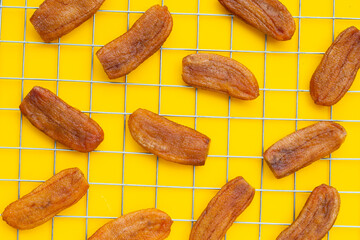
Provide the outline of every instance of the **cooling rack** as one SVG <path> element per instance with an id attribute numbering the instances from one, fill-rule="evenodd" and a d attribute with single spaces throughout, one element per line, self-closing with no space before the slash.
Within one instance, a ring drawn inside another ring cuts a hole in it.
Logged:
<path id="1" fill-rule="evenodd" d="M 94 17 L 58 41 L 48 44 L 43 43 L 29 22 L 29 18 L 43 0 L 0 0 L 0 128 L 2 135 L 0 142 L 0 210 L 60 170 L 71 167 L 79 167 L 85 174 L 90 184 L 89 192 L 81 201 L 38 228 L 26 231 L 16 231 L 0 220 L 0 239 L 14 240 L 37 239 L 86 239 L 106 222 L 129 212 L 145 208 L 156 207 L 168 213 L 174 221 L 169 239 L 187 239 L 192 225 L 215 194 L 227 181 L 241 175 L 257 190 L 253 202 L 227 232 L 226 239 L 273 239 L 296 218 L 313 188 L 323 183 L 336 187 L 340 192 L 342 203 L 338 220 L 325 239 L 360 239 L 360 150 L 358 146 L 360 133 L 360 114 L 358 109 L 360 82 L 358 77 L 345 97 L 332 108 L 313 105 L 308 90 L 309 81 L 325 50 L 342 30 L 351 25 L 360 27 L 359 2 L 355 0 L 282 0 L 296 20 L 297 30 L 290 42 L 276 42 L 250 27 L 223 9 L 217 0 L 123 0 L 107 0 Z M 46 137 L 21 116 L 18 105 L 34 85 L 43 86 L 57 93 L 62 99 L 94 118 L 105 130 L 105 140 L 96 151 L 86 154 L 69 150 Z M 127 117 L 139 107 L 151 110 L 182 124 L 195 128 L 213 139 L 206 166 L 200 167 L 182 166 L 159 159 L 143 150 L 132 140 L 127 128 Z M 174 18 L 174 28 L 168 40 L 159 51 L 128 76 L 110 82 L 94 54 L 100 47 L 126 31 L 143 12 L 154 4 L 167 5 Z M 279 138 L 314 122 L 331 120 L 338 122 L 346 128 L 348 135 L 344 144 L 338 151 L 291 176 L 277 181 L 263 161 L 262 152 Z M 194 89 L 184 84 L 181 79 L 181 61 L 184 56 L 197 52 L 211 52 L 231 57 L 243 63 L 255 74 L 260 86 L 260 95 L 255 101 L 240 101 L 220 94 Z"/>

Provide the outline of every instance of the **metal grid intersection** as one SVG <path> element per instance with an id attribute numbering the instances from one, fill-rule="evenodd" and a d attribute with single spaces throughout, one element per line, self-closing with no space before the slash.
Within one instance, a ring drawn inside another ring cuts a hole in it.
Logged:
<path id="1" fill-rule="evenodd" d="M 233 36 L 234 16 L 229 14 L 222 14 L 200 13 L 201 0 L 197 0 L 197 13 L 186 13 L 172 12 L 173 15 L 192 15 L 197 16 L 197 31 L 196 48 L 167 48 L 161 47 L 160 52 L 159 84 L 129 83 L 126 76 L 124 82 L 99 81 L 93 81 L 94 65 L 94 48 L 103 46 L 95 44 L 95 29 L 96 13 L 92 19 L 92 44 L 61 43 L 60 39 L 55 43 L 49 43 L 26 41 L 27 9 L 36 9 L 36 7 L 27 7 L 28 0 L 25 0 L 25 6 L 3 6 L 2 0 L 0 0 L 0 38 L 1 36 L 2 9 L 7 8 L 19 8 L 25 10 L 24 25 L 24 32 L 23 41 L 0 40 L 0 43 L 18 43 L 23 44 L 22 69 L 21 78 L 9 77 L 0 77 L 0 80 L 5 79 L 21 80 L 21 100 L 24 96 L 24 82 L 28 80 L 45 81 L 55 81 L 58 95 L 59 82 L 73 82 L 90 83 L 90 106 L 89 111 L 83 111 L 90 115 L 94 113 L 99 114 L 106 114 L 123 115 L 124 120 L 123 131 L 123 151 L 104 151 L 96 150 L 93 152 L 114 153 L 122 154 L 122 178 L 121 183 L 112 183 L 90 182 L 90 174 L 91 154 L 88 152 L 87 161 L 87 179 L 90 185 L 102 185 L 121 186 L 122 190 L 121 199 L 121 214 L 123 214 L 124 204 L 124 187 L 147 187 L 155 189 L 155 207 L 157 207 L 158 201 L 158 188 L 192 189 L 192 208 L 191 219 L 172 219 L 175 221 L 194 222 L 195 190 L 200 189 L 218 190 L 220 188 L 208 187 L 196 187 L 196 168 L 193 166 L 193 181 L 192 186 L 180 186 L 158 185 L 159 159 L 157 156 L 156 169 L 156 178 L 155 185 L 139 184 L 125 184 L 125 174 L 126 154 L 132 154 L 149 155 L 149 153 L 141 152 L 133 152 L 125 151 L 126 137 L 126 119 L 127 115 L 132 114 L 127 112 L 127 86 L 154 86 L 159 88 L 158 113 L 163 116 L 178 117 L 185 117 L 194 118 L 196 130 L 198 118 L 206 118 L 227 119 L 227 146 L 226 155 L 209 155 L 209 157 L 218 158 L 226 158 L 226 181 L 229 181 L 229 158 L 253 158 L 261 161 L 261 172 L 260 189 L 255 190 L 260 193 L 260 213 L 258 222 L 234 222 L 237 224 L 254 224 L 259 226 L 258 240 L 261 236 L 262 225 L 290 225 L 286 223 L 262 222 L 262 192 L 286 192 L 293 193 L 294 198 L 293 207 L 293 217 L 295 220 L 296 198 L 296 193 L 308 193 L 312 190 L 298 190 L 296 186 L 296 172 L 294 175 L 294 184 L 293 189 L 283 190 L 267 189 L 263 189 L 264 163 L 262 156 L 238 156 L 230 155 L 229 144 L 230 146 L 230 124 L 232 119 L 257 120 L 262 120 L 262 152 L 264 152 L 265 120 L 289 121 L 293 121 L 297 130 L 299 121 L 327 121 L 350 122 L 360 122 L 360 120 L 355 120 L 333 119 L 333 107 L 330 108 L 330 120 L 318 119 L 304 119 L 298 118 L 299 92 L 309 92 L 305 89 L 299 89 L 300 54 L 323 54 L 323 52 L 304 52 L 300 51 L 301 19 L 331 19 L 333 24 L 332 31 L 332 37 L 334 41 L 335 20 L 360 20 L 360 18 L 351 18 L 335 17 L 335 6 L 336 0 L 333 0 L 333 17 L 310 17 L 301 15 L 301 0 L 299 0 L 299 11 L 298 16 L 293 17 L 299 20 L 298 31 L 298 46 L 297 51 L 293 52 L 277 51 L 267 51 L 268 40 L 265 35 L 264 51 L 238 50 L 233 50 Z M 167 85 L 162 83 L 162 68 L 163 50 L 178 51 L 186 51 L 229 52 L 231 57 L 233 53 L 264 53 L 264 67 L 263 88 L 259 90 L 264 92 L 262 102 L 263 106 L 262 117 L 237 117 L 231 116 L 231 97 L 228 98 L 228 112 L 227 116 L 210 116 L 198 115 L 198 93 L 195 89 L 195 110 L 194 115 L 161 114 L 161 91 L 162 87 L 188 88 L 188 86 L 172 85 Z M 26 44 L 48 44 L 57 45 L 57 79 L 25 78 L 25 48 Z M 297 54 L 297 78 L 296 89 L 280 89 L 266 88 L 266 73 L 267 53 L 292 54 Z M 60 79 L 60 47 L 65 45 L 84 47 L 91 47 L 92 54 L 91 59 L 91 75 L 90 80 L 80 80 Z M 200 16 L 219 16 L 231 18 L 230 45 L 230 49 L 199 49 Z M 92 99 L 93 83 L 118 84 L 124 85 L 124 112 L 114 112 L 92 111 Z M 296 111 L 295 118 L 272 118 L 266 117 L 265 111 L 266 95 L 267 91 L 287 91 L 296 93 Z M 67 149 L 56 149 L 56 141 L 53 148 L 42 148 L 22 147 L 22 114 L 20 120 L 20 136 L 19 147 L 0 146 L 0 149 L 15 149 L 19 150 L 19 160 L 18 179 L 0 179 L 0 181 L 11 181 L 18 182 L 18 197 L 20 197 L 20 187 L 22 182 L 43 182 L 43 180 L 21 179 L 21 158 L 22 150 L 54 151 L 53 170 L 55 175 L 56 159 L 56 155 L 58 151 L 74 151 Z M 85 230 L 85 236 L 87 240 L 88 224 L 88 219 L 113 219 L 117 217 L 93 216 L 89 216 L 89 191 L 86 197 L 86 216 L 81 216 L 57 215 L 56 218 L 84 218 L 86 223 Z M 131 0 L 128 0 L 128 11 L 110 10 L 99 10 L 99 12 L 122 13 L 127 13 L 127 29 L 130 29 L 130 14 L 135 13 L 144 13 L 141 11 L 130 11 Z M 321 160 L 329 160 L 329 185 L 331 185 L 331 168 L 333 160 L 338 160 L 359 161 L 360 158 L 332 158 L 330 154 L 330 158 L 324 158 Z M 336 225 L 333 227 L 354 228 L 360 228 L 360 226 L 348 225 Z M 338 191 L 343 194 L 360 194 L 360 191 Z M 19 111 L 19 108 L 0 108 L 0 111 Z M 54 217 L 52 223 L 51 239 L 54 239 Z M 19 240 L 19 231 L 17 231 L 17 239 Z M 353 92 L 360 93 L 360 90 L 348 92 Z M 327 238 L 330 239 L 330 233 Z"/>

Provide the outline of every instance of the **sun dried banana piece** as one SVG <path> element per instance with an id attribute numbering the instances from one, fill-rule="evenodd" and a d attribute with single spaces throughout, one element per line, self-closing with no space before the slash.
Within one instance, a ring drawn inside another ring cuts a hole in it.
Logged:
<path id="1" fill-rule="evenodd" d="M 129 31 L 101 48 L 96 54 L 109 78 L 112 79 L 121 77 L 129 73 L 138 67 L 143 62 L 157 51 L 169 36 L 172 29 L 173 21 L 171 15 L 166 6 L 155 5 L 145 12 L 134 24 Z"/>
<path id="2" fill-rule="evenodd" d="M 326 52 L 320 64 L 317 68 L 312 77 L 310 84 L 310 94 L 315 103 L 319 105 L 330 106 L 335 104 L 344 96 L 351 86 L 355 78 L 360 66 L 360 31 L 355 27 L 349 27 L 340 34 Z"/>
<path id="3" fill-rule="evenodd" d="M 233 97 L 245 100 L 251 100 L 257 98 L 259 95 L 259 87 L 256 79 L 250 70 L 240 63 L 230 58 L 221 56 L 216 54 L 193 54 L 183 58 L 183 80 L 188 84 L 192 86 L 225 93 Z"/>
<path id="4" fill-rule="evenodd" d="M 238 216 L 250 205 L 255 193 L 255 189 L 248 184 L 242 177 L 237 177 L 223 186 L 213 199 L 209 203 L 193 227 L 190 236 L 190 240 L 221 240 L 225 236 L 226 232 L 230 227 Z"/>
<path id="5" fill-rule="evenodd" d="M 112 221 L 106 224 L 96 231 L 88 240 L 129 240 L 127 239 L 136 240 L 162 240 L 166 238 L 170 234 L 172 222 L 171 218 L 166 213 L 156 209 L 146 209 L 127 214 Z"/>
<path id="6" fill-rule="evenodd" d="M 45 42 L 50 42 L 57 39 L 73 30 L 94 15 L 95 13 L 100 7 L 105 0 L 45 0 L 40 6 L 34 13 L 30 19 L 30 21 L 34 26 L 36 30 Z"/>
<path id="7" fill-rule="evenodd" d="M 332 227 L 338 215 L 340 206 L 340 196 L 338 192 L 335 188 L 322 184 L 314 189 L 296 220 L 276 238 L 279 240 L 306 239 L 317 240 L 321 240 Z"/>
<path id="8" fill-rule="evenodd" d="M 21 103 L 20 108 L 21 111 L 33 125 L 50 137 L 68 147 L 81 152 L 89 152 L 95 149 L 104 139 L 104 133 L 99 125 L 85 114 L 70 106 L 50 91 L 46 89 L 36 86 L 28 94 Z"/>
<path id="9" fill-rule="evenodd" d="M 277 0 L 219 0 L 220 3 L 228 10 L 243 20 L 247 23 L 261 31 L 266 34 L 278 40 L 282 41 L 291 39 L 296 29 L 295 22 L 292 16 L 285 6 L 281 2 Z"/>
<path id="10" fill-rule="evenodd" d="M 139 109 L 130 115 L 128 123 L 130 132 L 135 141 L 148 151 L 166 160 L 182 164 L 191 165 L 204 165 L 208 154 L 210 139 L 206 136 L 188 127 L 178 124 L 145 109 Z"/>
<path id="11" fill-rule="evenodd" d="M 274 144 L 266 150 L 263 156 L 276 178 L 281 178 L 289 175 L 300 169 L 309 165 L 319 159 L 326 156 L 339 148 L 344 141 L 347 133 L 345 129 L 339 124 L 332 122 L 319 122 L 297 131 L 285 137 Z"/>
<path id="12" fill-rule="evenodd" d="M 2 215 L 3 220 L 16 229 L 30 229 L 38 226 L 46 222 L 56 215 L 56 214 L 78 202 L 86 193 L 89 187 L 88 183 L 82 172 L 77 168 L 70 168 L 62 171 L 55 175 L 28 194 L 6 207 Z"/>

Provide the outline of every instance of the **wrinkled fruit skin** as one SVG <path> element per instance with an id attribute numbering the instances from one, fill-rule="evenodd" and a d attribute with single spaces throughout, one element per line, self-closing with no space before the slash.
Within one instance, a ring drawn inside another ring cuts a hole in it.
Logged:
<path id="1" fill-rule="evenodd" d="M 360 31 L 354 27 L 349 27 L 340 34 L 326 52 L 320 64 L 317 68 L 312 77 L 310 84 L 310 94 L 315 103 L 319 105 L 330 106 L 335 104 L 344 96 L 351 86 L 355 78 L 360 65 Z"/>
<path id="2" fill-rule="evenodd" d="M 20 106 L 20 109 L 23 115 L 27 117 L 30 122 L 36 127 L 50 137 L 68 147 L 81 152 L 89 152 L 95 149 L 104 139 L 104 133 L 99 125 L 85 114 L 67 104 L 49 90 L 36 86 L 28 94 L 24 99 Z"/>
<path id="3" fill-rule="evenodd" d="M 219 0 L 220 3 L 229 11 L 243 20 L 247 23 L 261 31 L 277 40 L 283 41 L 291 39 L 296 29 L 295 22 L 291 14 L 283 4 L 277 0 Z"/>
<path id="4" fill-rule="evenodd" d="M 45 42 L 50 42 L 57 39 L 73 30 L 94 15 L 95 13 L 100 7 L 105 0 L 45 0 L 40 6 L 34 13 L 30 19 L 30 21 L 34 26 L 36 30 Z"/>
<path id="5" fill-rule="evenodd" d="M 88 240 L 132 240 L 162 240 L 166 238 L 170 234 L 172 222 L 170 216 L 163 212 L 159 210 L 155 209 L 146 209 L 127 214 L 112 221 L 106 224 L 95 232 Z"/>
<path id="6" fill-rule="evenodd" d="M 340 204 L 340 196 L 338 192 L 335 188 L 322 184 L 314 189 L 296 220 L 286 229 L 277 237 L 277 240 L 308 239 L 315 240 L 321 240 L 327 233 L 332 227 L 336 219 L 339 212 Z"/>
<path id="7" fill-rule="evenodd" d="M 70 168 L 62 171 L 55 175 L 26 195 L 6 207 L 2 215 L 3 220 L 16 229 L 30 229 L 38 226 L 46 222 L 56 215 L 56 214 L 78 202 L 86 193 L 89 187 L 89 185 L 82 172 L 77 168 Z"/>
<path id="8" fill-rule="evenodd" d="M 135 23 L 128 32 L 102 47 L 96 54 L 109 78 L 112 79 L 121 77 L 129 73 L 135 69 L 148 58 L 156 52 L 166 40 L 172 30 L 173 22 L 171 15 L 166 6 L 155 5 L 145 12 Z"/>
<path id="9" fill-rule="evenodd" d="M 328 155 L 339 148 L 344 141 L 347 133 L 345 129 L 339 124 L 331 122 L 319 122 L 297 131 L 285 137 L 274 144 L 266 150 L 263 156 L 276 178 L 281 178 L 289 175 L 304 167 L 308 166 L 315 161 Z"/>
<path id="10" fill-rule="evenodd" d="M 252 72 L 243 65 L 233 59 L 215 54 L 193 54 L 184 58 L 182 63 L 183 65 L 183 73 L 182 75 L 184 82 L 192 86 L 215 91 L 225 93 L 233 97 L 245 100 L 251 100 L 257 98 L 259 95 L 259 87 L 256 79 Z"/>
<path id="11" fill-rule="evenodd" d="M 225 236 L 226 232 L 241 213 L 250 205 L 255 193 L 255 189 L 248 184 L 242 177 L 237 177 L 223 186 L 213 199 L 209 203 L 193 227 L 190 236 L 190 240 L 221 240 Z"/>
<path id="12" fill-rule="evenodd" d="M 139 109 L 130 115 L 128 123 L 130 132 L 135 141 L 148 151 L 166 160 L 182 164 L 191 165 L 204 165 L 208 154 L 210 139 L 206 136 L 188 127 L 178 124 L 147 110 Z"/>

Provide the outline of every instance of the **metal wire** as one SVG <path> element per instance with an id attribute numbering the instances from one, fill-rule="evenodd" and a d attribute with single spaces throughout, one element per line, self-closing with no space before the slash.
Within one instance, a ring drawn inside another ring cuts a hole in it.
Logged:
<path id="1" fill-rule="evenodd" d="M 197 17 L 196 48 L 179 48 L 161 47 L 160 51 L 159 74 L 159 84 L 135 83 L 129 83 L 126 75 L 124 82 L 100 81 L 93 80 L 94 68 L 94 48 L 104 46 L 95 44 L 95 32 L 96 14 L 92 20 L 92 44 L 64 43 L 60 41 L 52 43 L 46 43 L 26 40 L 27 9 L 37 9 L 37 7 L 29 7 L 26 0 L 24 6 L 4 6 L 2 0 L 0 0 L 0 37 L 1 37 L 3 9 L 24 9 L 25 13 L 24 22 L 24 34 L 22 42 L 9 39 L 1 39 L 0 43 L 23 44 L 22 72 L 21 77 L 9 77 L 1 76 L 0 80 L 21 80 L 21 100 L 24 96 L 24 83 L 31 80 L 56 82 L 57 95 L 60 82 L 73 82 L 90 84 L 90 103 L 89 111 L 82 111 L 90 115 L 95 114 L 123 115 L 123 151 L 105 150 L 97 150 L 93 152 L 110 153 L 116 153 L 122 156 L 122 176 L 121 183 L 90 182 L 90 174 L 91 154 L 89 153 L 87 159 L 87 178 L 90 185 L 109 186 L 121 186 L 121 214 L 124 214 L 124 201 L 125 187 L 142 187 L 155 189 L 155 207 L 158 207 L 158 189 L 162 188 L 181 189 L 192 189 L 192 200 L 191 219 L 172 219 L 175 221 L 192 223 L 196 220 L 194 214 L 196 194 L 196 190 L 219 190 L 215 187 L 196 187 L 196 168 L 193 167 L 193 179 L 192 186 L 159 185 L 159 157 L 156 161 L 156 175 L 155 184 L 125 184 L 126 156 L 130 154 L 145 155 L 151 155 L 145 152 L 134 152 L 126 151 L 126 126 L 127 116 L 132 113 L 127 112 L 127 86 L 148 86 L 159 88 L 158 100 L 158 113 L 163 116 L 193 118 L 196 130 L 198 118 L 226 119 L 228 124 L 227 131 L 227 144 L 226 155 L 208 155 L 212 158 L 226 158 L 226 183 L 229 179 L 229 158 L 241 158 L 246 159 L 250 158 L 261 162 L 260 187 L 255 191 L 260 194 L 259 218 L 258 222 L 237 221 L 236 224 L 253 224 L 259 226 L 258 239 L 262 239 L 262 225 L 290 225 L 287 223 L 263 222 L 263 192 L 293 193 L 293 220 L 296 216 L 296 193 L 310 193 L 311 189 L 297 190 L 295 173 L 293 189 L 264 189 L 264 161 L 262 156 L 239 156 L 230 154 L 230 148 L 231 120 L 235 119 L 250 120 L 258 120 L 262 122 L 261 140 L 262 144 L 262 152 L 264 151 L 265 125 L 266 120 L 285 121 L 293 121 L 297 130 L 299 121 L 327 121 L 350 122 L 360 122 L 360 119 L 333 119 L 333 108 L 330 108 L 330 119 L 309 119 L 299 118 L 299 93 L 310 91 L 299 88 L 300 56 L 307 54 L 321 55 L 325 52 L 311 52 L 301 51 L 301 19 L 331 19 L 333 26 L 332 31 L 333 41 L 335 36 L 335 20 L 360 20 L 360 18 L 335 17 L 335 0 L 333 0 L 333 17 L 302 16 L 301 9 L 301 0 L 299 0 L 299 14 L 293 18 L 298 19 L 298 44 L 297 51 L 269 51 L 267 38 L 265 35 L 264 50 L 249 50 L 233 49 L 234 16 L 230 14 L 200 13 L 201 0 L 197 0 L 197 12 L 191 13 L 172 12 L 173 15 L 188 15 Z M 195 108 L 194 115 L 166 114 L 161 114 L 162 89 L 169 87 L 174 88 L 191 88 L 184 85 L 170 85 L 162 83 L 163 51 L 171 51 L 221 52 L 229 53 L 231 58 L 234 53 L 264 53 L 264 65 L 263 88 L 259 89 L 264 93 L 262 101 L 263 107 L 261 117 L 237 117 L 231 115 L 231 97 L 228 98 L 228 111 L 227 116 L 198 115 L 198 93 L 195 88 Z M 58 46 L 57 75 L 55 79 L 47 78 L 25 78 L 25 60 L 26 48 L 27 44 L 39 44 L 54 45 Z M 295 89 L 275 89 L 266 87 L 267 54 L 297 54 L 297 77 Z M 90 79 L 60 79 L 60 55 L 62 46 L 91 47 L 92 54 L 91 61 L 91 72 Z M 200 48 L 200 28 L 201 16 L 229 17 L 231 21 L 230 29 L 230 49 L 206 49 Z M 93 96 L 93 83 L 124 85 L 124 112 L 116 112 L 96 111 L 92 110 Z M 272 118 L 266 117 L 266 93 L 271 91 L 280 92 L 294 92 L 296 96 L 296 111 L 295 118 Z M 0 179 L 0 181 L 18 182 L 18 197 L 20 197 L 20 192 L 21 183 L 28 182 L 40 183 L 45 180 L 23 179 L 21 175 L 21 166 L 22 150 L 49 151 L 54 151 L 53 170 L 54 175 L 56 168 L 56 157 L 58 151 L 74 151 L 67 149 L 58 149 L 55 141 L 53 148 L 22 147 L 23 126 L 21 114 L 20 121 L 20 135 L 19 146 L 15 147 L 5 146 L 0 146 L 0 149 L 15 149 L 19 151 L 18 168 L 18 179 Z M 59 218 L 76 218 L 85 219 L 85 238 L 88 238 L 88 219 L 113 219 L 119 216 L 108 217 L 102 216 L 89 216 L 89 191 L 86 198 L 86 216 L 64 215 L 59 215 L 52 220 L 51 231 L 51 239 L 54 239 L 54 219 Z M 144 13 L 141 11 L 130 11 L 131 0 L 128 0 L 128 10 L 99 10 L 99 12 L 116 13 L 122 13 L 127 14 L 127 29 L 130 29 L 130 14 Z M 331 157 L 321 159 L 329 162 L 329 185 L 331 185 L 332 161 L 360 161 L 360 158 L 335 158 Z M 344 228 L 360 228 L 356 225 L 336 225 L 333 227 Z M 360 194 L 360 191 L 338 191 L 342 194 Z M 19 108 L 0 108 L 0 111 L 19 111 Z M 352 90 L 351 93 L 360 93 L 360 90 Z M 17 231 L 17 239 L 19 240 L 19 231 Z M 327 239 L 331 238 L 329 233 Z"/>

